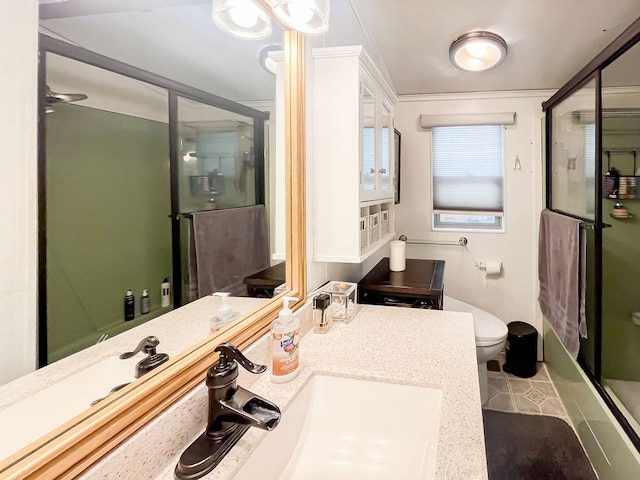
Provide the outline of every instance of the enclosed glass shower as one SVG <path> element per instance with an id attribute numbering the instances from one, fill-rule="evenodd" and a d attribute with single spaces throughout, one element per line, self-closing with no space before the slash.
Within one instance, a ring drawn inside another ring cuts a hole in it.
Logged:
<path id="1" fill-rule="evenodd" d="M 188 256 L 190 217 L 194 212 L 265 204 L 268 191 L 265 176 L 265 123 L 270 114 L 152 74 L 49 37 L 41 36 L 39 176 L 39 364 L 44 366 L 143 323 L 189 301 L 184 292 L 189 283 Z M 123 316 L 123 296 L 129 288 L 136 297 L 134 319 Z M 173 297 L 167 306 L 161 302 L 160 287 L 166 277 L 171 280 Z M 145 312 L 141 309 L 141 296 L 146 291 L 149 304 Z"/>
<path id="2" fill-rule="evenodd" d="M 640 22 L 635 24 L 544 105 L 546 112 L 546 150 L 547 160 L 546 199 L 547 207 L 557 212 L 581 219 L 581 233 L 586 243 L 586 252 L 584 300 L 588 329 L 587 338 L 581 338 L 578 361 L 635 445 L 640 450 L 640 288 L 638 282 L 640 273 L 640 122 Z"/>

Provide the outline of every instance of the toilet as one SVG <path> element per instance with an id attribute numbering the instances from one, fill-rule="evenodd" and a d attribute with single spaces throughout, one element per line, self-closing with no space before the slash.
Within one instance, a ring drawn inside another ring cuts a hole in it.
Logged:
<path id="1" fill-rule="evenodd" d="M 451 297 L 444 296 L 443 301 L 443 309 L 449 311 L 469 312 L 473 314 L 477 361 L 480 387 L 481 399 L 483 406 L 488 400 L 487 361 L 497 357 L 504 347 L 508 332 L 508 327 L 503 321 L 488 312 Z"/>

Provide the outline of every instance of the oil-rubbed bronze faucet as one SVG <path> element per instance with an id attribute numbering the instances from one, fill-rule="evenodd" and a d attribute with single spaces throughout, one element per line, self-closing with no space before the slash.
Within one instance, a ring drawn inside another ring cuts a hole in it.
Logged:
<path id="1" fill-rule="evenodd" d="M 214 350 L 220 354 L 219 361 L 210 368 L 207 374 L 206 383 L 208 389 L 209 407 L 207 429 L 183 452 L 175 469 L 175 478 L 181 480 L 195 480 L 211 472 L 233 446 L 250 427 L 255 427 L 269 431 L 273 430 L 280 421 L 281 413 L 277 406 L 265 399 L 237 386 L 238 363 L 251 373 L 258 374 L 265 372 L 267 366 L 254 364 L 232 345 L 226 343 L 220 345 Z"/>
<path id="2" fill-rule="evenodd" d="M 165 353 L 157 353 L 156 348 L 160 342 L 156 336 L 149 336 L 144 338 L 132 352 L 126 352 L 120 355 L 119 359 L 128 359 L 140 352 L 144 352 L 148 355 L 138 363 L 135 368 L 135 378 L 138 378 L 155 368 L 169 360 L 169 355 Z"/>

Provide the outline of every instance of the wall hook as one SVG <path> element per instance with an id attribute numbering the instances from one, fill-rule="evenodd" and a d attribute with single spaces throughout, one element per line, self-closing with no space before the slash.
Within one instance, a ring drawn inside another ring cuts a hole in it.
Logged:
<path id="1" fill-rule="evenodd" d="M 518 157 L 517 155 L 514 164 L 514 170 L 521 170 L 521 163 L 519 159 L 519 155 Z"/>

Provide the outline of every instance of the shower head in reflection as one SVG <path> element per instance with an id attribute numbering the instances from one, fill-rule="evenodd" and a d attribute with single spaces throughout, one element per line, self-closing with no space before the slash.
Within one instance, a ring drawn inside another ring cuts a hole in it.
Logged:
<path id="1" fill-rule="evenodd" d="M 52 91 L 49 86 L 47 86 L 46 99 L 46 104 L 49 105 L 74 102 L 84 100 L 88 98 L 87 94 L 77 93 L 57 93 Z"/>

